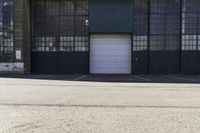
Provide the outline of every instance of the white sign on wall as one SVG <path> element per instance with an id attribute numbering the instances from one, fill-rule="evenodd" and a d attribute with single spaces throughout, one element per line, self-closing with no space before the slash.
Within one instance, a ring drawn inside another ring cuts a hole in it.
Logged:
<path id="1" fill-rule="evenodd" d="M 21 60 L 21 50 L 16 50 L 16 58 L 17 60 Z"/>

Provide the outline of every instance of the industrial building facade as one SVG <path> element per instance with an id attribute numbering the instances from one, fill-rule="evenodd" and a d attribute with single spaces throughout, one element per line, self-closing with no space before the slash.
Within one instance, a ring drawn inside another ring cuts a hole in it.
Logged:
<path id="1" fill-rule="evenodd" d="M 200 74 L 200 0 L 0 0 L 0 73 L 21 73 L 44 74 Z"/>

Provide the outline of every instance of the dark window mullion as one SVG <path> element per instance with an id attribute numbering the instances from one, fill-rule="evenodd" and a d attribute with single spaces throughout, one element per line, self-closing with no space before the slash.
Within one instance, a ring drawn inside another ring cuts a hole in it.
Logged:
<path id="1" fill-rule="evenodd" d="M 45 0 L 45 2 L 44 5 L 45 7 L 44 8 L 45 8 L 44 16 L 45 16 L 45 29 L 47 29 L 48 27 L 46 27 L 46 23 L 47 23 L 47 0 Z M 47 37 L 44 35 L 45 45 L 44 48 L 46 49 L 43 51 L 48 52 L 46 51 L 47 50 Z M 43 31 L 44 32 L 44 31 Z M 44 34 L 44 33 L 43 34 Z"/>
<path id="2" fill-rule="evenodd" d="M 198 13 L 196 13 L 196 19 L 197 17 L 196 22 L 196 51 L 198 51 L 198 36 L 199 32 L 198 34 L 199 30 L 198 32 L 199 28 L 198 30 L 199 26 L 198 24 L 199 24 L 198 18 L 199 20 L 198 15 Z"/>
<path id="3" fill-rule="evenodd" d="M 167 41 L 166 37 L 167 35 L 166 31 L 167 27 L 167 21 L 166 23 L 167 18 L 166 20 L 167 13 L 163 14 L 164 16 L 164 46 L 163 50 L 166 51 L 167 51 Z"/>
<path id="4" fill-rule="evenodd" d="M 73 39 L 74 43 L 73 41 L 74 47 L 73 52 L 76 52 L 76 38 L 75 40 L 76 34 L 76 13 L 77 15 L 76 8 L 76 0 L 74 0 L 74 25 L 72 26 L 74 26 L 73 30 L 74 30 L 73 34 L 74 38 L 73 37 L 74 41 Z"/>
<path id="5" fill-rule="evenodd" d="M 61 39 L 60 41 L 61 33 L 61 19 L 62 15 L 61 4 L 63 3 L 59 2 L 59 17 L 58 21 L 59 19 L 58 26 L 58 31 L 59 29 L 58 33 L 59 31 L 58 35 L 59 33 L 57 40 L 56 44 L 57 42 L 57 46 L 56 47 L 58 48 L 56 48 L 58 52 L 60 52 L 61 46 L 60 47 L 61 43 Z"/>
<path id="6" fill-rule="evenodd" d="M 4 43 L 5 35 L 4 37 L 5 33 L 5 25 L 4 20 L 5 22 L 4 17 L 4 13 L 5 13 L 3 8 L 4 2 L 3 0 L 1 7 L 2 9 L 2 20 L 3 18 L 2 23 L 3 27 L 2 28 L 3 34 L 2 32 L 2 37 L 3 41 L 2 46 L 3 51 L 2 52 L 2 61 L 5 62 L 5 50 L 4 52 L 5 48 L 5 41 Z"/>

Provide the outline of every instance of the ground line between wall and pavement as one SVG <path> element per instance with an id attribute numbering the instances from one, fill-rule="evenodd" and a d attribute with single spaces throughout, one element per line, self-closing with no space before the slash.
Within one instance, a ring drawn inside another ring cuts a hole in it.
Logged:
<path id="1" fill-rule="evenodd" d="M 79 80 L 81 80 L 87 77 L 87 75 L 82 75 L 84 76 L 81 76 L 77 78 L 74 79 L 78 81 Z"/>
<path id="2" fill-rule="evenodd" d="M 138 76 L 135 75 L 136 78 L 141 79 L 147 81 L 152 81 L 149 79 Z"/>

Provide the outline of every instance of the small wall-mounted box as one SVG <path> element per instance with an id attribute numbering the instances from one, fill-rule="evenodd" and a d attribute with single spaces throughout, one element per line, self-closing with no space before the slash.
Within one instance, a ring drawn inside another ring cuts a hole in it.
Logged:
<path id="1" fill-rule="evenodd" d="M 16 60 L 21 60 L 22 59 L 21 54 L 21 50 L 16 50 Z"/>

